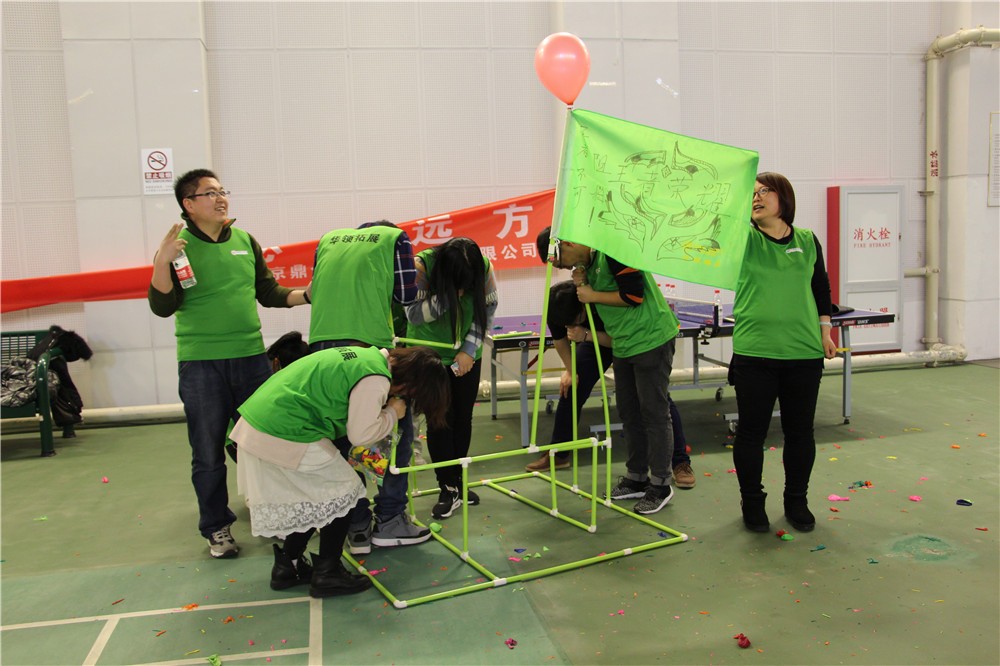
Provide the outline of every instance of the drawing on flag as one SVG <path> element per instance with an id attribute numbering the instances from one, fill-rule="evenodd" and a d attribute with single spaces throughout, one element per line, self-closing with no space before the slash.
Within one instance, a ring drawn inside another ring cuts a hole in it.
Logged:
<path id="1" fill-rule="evenodd" d="M 757 152 L 680 135 L 577 108 L 567 115 L 553 221 L 553 237 L 577 242 L 599 250 L 628 266 L 681 280 L 728 289 L 735 288 L 749 232 L 752 198 L 758 161 Z"/>

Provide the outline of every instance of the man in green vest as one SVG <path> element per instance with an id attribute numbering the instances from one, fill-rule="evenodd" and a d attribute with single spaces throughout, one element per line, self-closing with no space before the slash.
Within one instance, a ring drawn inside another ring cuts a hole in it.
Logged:
<path id="1" fill-rule="evenodd" d="M 627 472 L 610 492 L 611 500 L 639 499 L 632 510 L 640 514 L 652 514 L 662 509 L 673 498 L 671 461 L 674 445 L 668 395 L 668 386 L 679 323 L 649 273 L 629 267 L 593 248 L 577 243 L 556 239 L 554 255 L 549 259 L 556 268 L 572 269 L 579 302 L 594 304 L 612 340 L 617 403 L 628 451 Z M 539 234 L 538 246 L 548 248 L 550 227 Z"/>
<path id="2" fill-rule="evenodd" d="M 236 558 L 239 550 L 229 527 L 237 518 L 229 508 L 224 449 L 228 426 L 239 419 L 237 409 L 271 375 L 271 365 L 264 348 L 257 303 L 267 307 L 290 307 L 306 303 L 304 291 L 280 286 L 267 266 L 259 243 L 228 217 L 229 194 L 212 171 L 198 168 L 183 175 L 175 182 L 175 194 L 184 224 L 174 224 L 161 243 L 155 256 L 148 300 L 152 312 L 161 317 L 175 316 L 180 397 L 183 403 L 192 455 L 192 479 L 199 506 L 199 532 L 207 539 L 212 558 Z M 191 281 L 183 266 L 184 286 L 172 264 L 184 255 L 194 274 Z"/>
<path id="3" fill-rule="evenodd" d="M 400 308 L 413 302 L 417 296 L 416 277 L 411 241 L 406 233 L 387 220 L 363 224 L 357 229 L 346 228 L 333 230 L 324 235 L 318 243 L 312 282 L 308 290 L 312 305 L 309 340 L 311 351 L 347 346 L 359 346 L 391 349 L 394 345 L 394 313 L 398 316 Z M 430 529 L 414 526 L 406 513 L 408 474 L 395 474 L 387 470 L 375 498 L 375 522 L 373 527 L 369 500 L 364 497 L 349 515 L 350 525 L 347 543 L 352 554 L 370 554 L 372 544 L 381 547 L 407 546 L 422 543 L 430 538 Z M 400 436 L 396 446 L 397 467 L 410 464 L 414 432 L 413 419 L 409 411 L 398 423 Z"/>

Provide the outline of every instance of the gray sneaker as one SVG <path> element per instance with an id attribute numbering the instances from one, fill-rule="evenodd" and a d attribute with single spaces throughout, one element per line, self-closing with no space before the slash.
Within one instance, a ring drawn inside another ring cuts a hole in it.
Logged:
<path id="1" fill-rule="evenodd" d="M 650 485 L 642 499 L 635 504 L 633 509 L 635 513 L 647 515 L 658 512 L 673 498 L 673 489 L 671 485 L 663 486 L 658 486 Z"/>
<path id="2" fill-rule="evenodd" d="M 207 539 L 210 549 L 210 554 L 213 558 L 224 559 L 234 558 L 238 556 L 239 549 L 231 533 L 230 526 L 227 525 L 211 534 Z"/>
<path id="3" fill-rule="evenodd" d="M 413 525 L 404 511 L 389 519 L 384 521 L 376 519 L 376 525 L 371 537 L 371 543 L 380 547 L 389 547 L 413 545 L 425 542 L 431 537 L 431 530 Z"/>
<path id="4" fill-rule="evenodd" d="M 351 525 L 349 529 L 347 541 L 351 555 L 365 554 L 369 554 L 371 551 L 373 527 L 370 521 L 367 525 Z"/>
<path id="5" fill-rule="evenodd" d="M 643 497 L 650 485 L 648 481 L 634 481 L 622 475 L 619 479 L 618 484 L 611 490 L 610 497 L 613 500 L 635 499 Z"/>

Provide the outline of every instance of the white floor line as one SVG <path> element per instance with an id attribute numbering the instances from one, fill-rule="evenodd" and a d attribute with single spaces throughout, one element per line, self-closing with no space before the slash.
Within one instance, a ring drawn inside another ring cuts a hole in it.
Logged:
<path id="1" fill-rule="evenodd" d="M 101 655 L 118 623 L 118 618 L 114 618 L 107 621 L 94 643 L 90 651 L 83 662 L 83 666 L 95 666 L 100 658 Z"/>
<path id="2" fill-rule="evenodd" d="M 308 652 L 308 648 L 297 648 L 293 649 L 272 650 L 257 652 L 250 652 L 238 654 L 227 654 L 224 656 L 223 663 L 233 660 L 242 659 L 259 659 L 263 657 L 272 657 L 303 654 Z M 157 662 L 136 663 L 132 666 L 188 666 L 199 665 L 203 666 L 207 661 L 207 657 L 200 654 L 197 658 Z"/>
<path id="3" fill-rule="evenodd" d="M 145 617 L 159 615 L 236 608 L 271 606 L 314 601 L 310 596 L 285 599 L 269 600 L 238 603 L 218 604 L 200 606 L 189 610 L 182 607 L 124 613 L 72 618 L 61 620 L 42 621 L 0 626 L 0 631 L 6 631 L 22 629 L 57 626 L 89 622 L 117 620 L 126 618 Z"/>
<path id="4" fill-rule="evenodd" d="M 310 599 L 309 653 L 309 662 L 310 666 L 323 666 L 323 605 L 321 599 Z"/>

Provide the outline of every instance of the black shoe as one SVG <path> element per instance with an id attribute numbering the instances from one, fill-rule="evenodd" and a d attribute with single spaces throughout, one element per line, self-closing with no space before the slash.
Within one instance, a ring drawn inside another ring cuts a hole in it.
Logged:
<path id="1" fill-rule="evenodd" d="M 312 558 L 314 567 L 311 578 L 309 591 L 310 597 L 321 598 L 359 593 L 371 587 L 371 581 L 367 576 L 350 573 L 344 566 L 339 556 L 326 559 L 313 553 Z"/>
<path id="2" fill-rule="evenodd" d="M 785 516 L 794 529 L 803 532 L 809 532 L 814 530 L 815 526 L 815 518 L 808 507 L 807 498 L 804 496 L 790 496 L 786 495 L 784 499 Z"/>
<path id="3" fill-rule="evenodd" d="M 304 554 L 301 555 L 295 563 L 277 544 L 273 544 L 274 556 L 274 564 L 272 568 L 270 587 L 274 590 L 281 590 L 296 586 L 310 583 L 313 570 Z"/>
<path id="4" fill-rule="evenodd" d="M 441 490 L 438 501 L 432 509 L 432 516 L 436 519 L 442 519 L 450 517 L 456 509 L 460 507 L 462 502 L 461 495 L 457 488 L 445 485 Z M 476 497 L 476 503 L 478 503 L 478 497 Z M 470 494 L 470 504 L 471 503 L 471 492 Z"/>
<path id="5" fill-rule="evenodd" d="M 468 504 L 471 506 L 475 506 L 480 504 L 480 497 L 474 492 L 468 489 L 467 493 L 468 499 Z"/>
<path id="6" fill-rule="evenodd" d="M 771 529 L 765 509 L 766 494 L 760 492 L 760 496 L 743 496 L 741 503 L 744 524 L 748 530 L 761 533 L 767 532 Z"/>

